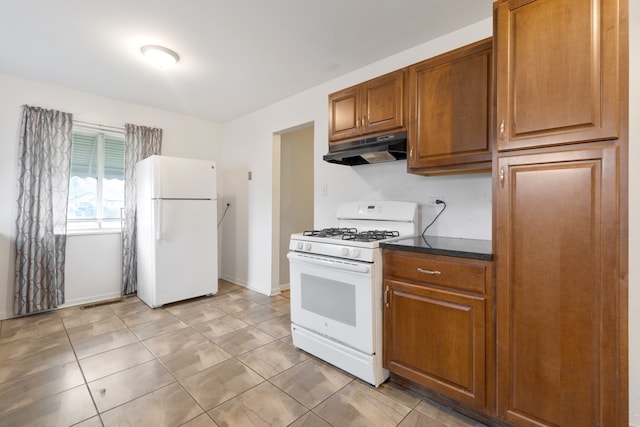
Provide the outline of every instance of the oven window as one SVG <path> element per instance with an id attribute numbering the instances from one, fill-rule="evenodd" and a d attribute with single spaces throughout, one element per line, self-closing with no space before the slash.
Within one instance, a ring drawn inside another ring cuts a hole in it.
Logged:
<path id="1" fill-rule="evenodd" d="M 333 320 L 356 327 L 356 315 L 355 302 L 356 298 L 354 285 L 307 274 L 301 274 L 301 301 L 302 309 Z"/>

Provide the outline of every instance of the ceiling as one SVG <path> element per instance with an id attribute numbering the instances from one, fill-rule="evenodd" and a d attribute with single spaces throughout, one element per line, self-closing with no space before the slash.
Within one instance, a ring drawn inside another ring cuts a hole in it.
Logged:
<path id="1" fill-rule="evenodd" d="M 0 4 L 0 72 L 136 103 L 222 122 L 235 118 L 452 31 L 492 16 L 492 0 L 123 0 L 95 1 L 79 0 L 14 0 Z M 163 45 L 179 53 L 180 61 L 174 68 L 161 70 L 153 68 L 140 54 L 140 47 L 149 44 Z"/>

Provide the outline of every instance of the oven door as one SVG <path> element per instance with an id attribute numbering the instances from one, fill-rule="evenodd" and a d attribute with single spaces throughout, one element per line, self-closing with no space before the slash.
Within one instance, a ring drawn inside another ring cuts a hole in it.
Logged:
<path id="1" fill-rule="evenodd" d="M 374 274 L 373 263 L 358 262 L 304 253 L 290 252 L 288 256 L 290 263 L 291 322 L 296 325 L 333 339 L 367 354 L 375 354 L 375 331 L 373 302 L 374 294 Z"/>

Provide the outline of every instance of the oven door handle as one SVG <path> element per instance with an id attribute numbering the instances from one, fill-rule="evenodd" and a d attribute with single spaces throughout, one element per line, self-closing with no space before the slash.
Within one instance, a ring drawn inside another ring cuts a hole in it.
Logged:
<path id="1" fill-rule="evenodd" d="M 369 273 L 371 269 L 370 264 L 364 263 L 357 263 L 328 258 L 312 256 L 293 252 L 289 252 L 286 257 L 291 261 L 318 266 L 328 267 L 339 270 L 361 273 Z"/>

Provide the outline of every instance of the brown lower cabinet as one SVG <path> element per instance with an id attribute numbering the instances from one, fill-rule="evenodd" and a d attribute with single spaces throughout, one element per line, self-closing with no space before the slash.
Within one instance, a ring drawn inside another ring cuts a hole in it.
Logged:
<path id="1" fill-rule="evenodd" d="M 520 426 L 617 426 L 626 424 L 626 374 L 624 368 L 625 331 L 623 327 L 626 308 L 622 275 L 620 271 L 619 172 L 620 147 L 614 142 L 575 146 L 570 150 L 527 152 L 499 156 L 497 162 L 498 182 L 494 196 L 496 200 L 497 318 L 498 366 L 498 415 L 512 424 Z"/>
<path id="2" fill-rule="evenodd" d="M 487 408 L 487 384 L 493 383 L 487 377 L 487 363 L 494 363 L 491 347 L 493 340 L 492 266 L 491 262 L 384 249 L 384 365 L 394 374 L 476 409 L 483 410 Z"/>

